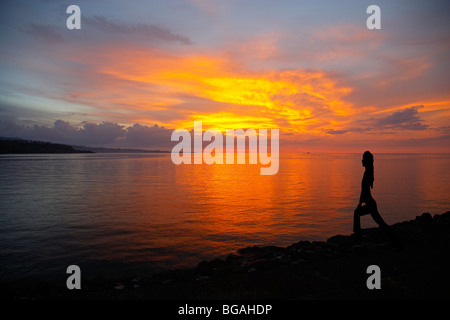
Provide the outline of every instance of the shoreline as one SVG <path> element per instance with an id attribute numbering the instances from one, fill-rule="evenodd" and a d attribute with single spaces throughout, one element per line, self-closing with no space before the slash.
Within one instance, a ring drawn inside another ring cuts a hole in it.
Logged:
<path id="1" fill-rule="evenodd" d="M 0 295 L 3 299 L 60 300 L 143 300 L 238 300 L 261 299 L 281 300 L 294 299 L 439 299 L 450 298 L 450 278 L 448 274 L 450 262 L 450 210 L 442 214 L 425 213 L 412 220 L 395 223 L 391 226 L 406 245 L 400 252 L 395 251 L 380 228 L 363 229 L 363 238 L 359 240 L 354 235 L 335 235 L 324 241 L 300 241 L 285 247 L 271 246 L 242 248 L 222 259 L 203 261 L 193 268 L 167 270 L 148 277 L 130 275 L 114 279 L 98 277 L 91 279 L 81 279 L 81 290 L 68 290 L 65 286 L 65 280 L 61 287 L 49 283 L 29 284 L 13 280 L 1 284 Z M 369 290 L 366 285 L 368 265 L 378 265 L 381 271 L 381 290 Z"/>

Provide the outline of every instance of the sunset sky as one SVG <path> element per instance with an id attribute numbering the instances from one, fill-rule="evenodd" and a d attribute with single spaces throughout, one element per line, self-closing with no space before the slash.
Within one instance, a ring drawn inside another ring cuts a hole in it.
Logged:
<path id="1" fill-rule="evenodd" d="M 281 151 L 359 152 L 369 149 L 375 152 L 450 152 L 450 1 L 295 1 L 241 0 L 111 1 L 1 1 L 0 7 L 0 136 L 45 140 L 79 145 L 154 148 L 169 148 L 171 131 L 180 128 L 190 129 L 197 120 L 203 121 L 203 128 L 279 128 Z M 366 28 L 367 6 L 375 4 L 381 8 L 381 30 L 370 30 Z M 68 30 L 66 7 L 76 3 L 81 9 L 81 30 Z"/>

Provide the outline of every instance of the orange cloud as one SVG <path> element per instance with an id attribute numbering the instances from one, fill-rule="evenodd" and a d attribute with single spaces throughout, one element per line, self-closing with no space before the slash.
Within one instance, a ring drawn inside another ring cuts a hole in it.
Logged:
<path id="1" fill-rule="evenodd" d="M 332 119 L 345 117 L 353 113 L 352 106 L 343 100 L 344 96 L 351 92 L 350 88 L 342 87 L 325 72 L 299 70 L 275 71 L 271 70 L 261 71 L 246 70 L 244 66 L 225 56 L 192 54 L 184 56 L 175 56 L 159 50 L 118 50 L 108 55 L 97 67 L 97 72 L 123 83 L 133 84 L 133 92 L 120 98 L 120 93 L 113 99 L 115 103 L 124 103 L 124 108 L 151 110 L 157 109 L 176 110 L 180 105 L 184 105 L 178 116 L 163 124 L 174 127 L 201 119 L 206 127 L 223 123 L 235 127 L 283 127 L 286 131 L 297 132 L 309 131 L 319 133 L 323 132 L 313 127 Z M 195 104 L 201 102 L 201 107 Z"/>
<path id="2" fill-rule="evenodd" d="M 285 144 L 313 146 L 311 142 L 320 140 L 322 145 L 363 145 L 369 141 L 383 145 L 387 139 L 399 143 L 410 140 L 412 128 L 417 139 L 434 139 L 446 130 L 450 110 L 448 101 L 422 101 L 394 106 L 354 105 L 346 100 L 354 89 L 343 85 L 330 74 L 322 71 L 298 69 L 277 71 L 272 69 L 262 70 L 252 70 L 245 64 L 235 60 L 233 55 L 190 52 L 175 54 L 160 49 L 136 48 L 104 49 L 87 54 L 81 58 L 92 66 L 91 81 L 92 87 L 78 93 L 76 100 L 83 99 L 109 115 L 113 112 L 121 119 L 120 123 L 127 125 L 136 123 L 164 125 L 168 128 L 192 128 L 194 121 L 202 121 L 204 129 L 215 128 L 223 131 L 229 128 L 281 128 L 280 133 Z M 410 114 L 410 121 L 396 125 L 388 121 L 401 121 L 401 117 Z M 401 113 L 413 106 L 421 106 L 413 111 Z"/>

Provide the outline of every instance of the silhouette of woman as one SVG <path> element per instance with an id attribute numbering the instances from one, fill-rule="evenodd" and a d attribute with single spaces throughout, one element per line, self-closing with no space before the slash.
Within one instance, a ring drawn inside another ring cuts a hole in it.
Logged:
<path id="1" fill-rule="evenodd" d="M 365 170 L 361 184 L 361 193 L 358 205 L 354 212 L 354 218 L 353 231 L 358 238 L 361 238 L 361 234 L 360 217 L 365 215 L 370 214 L 374 220 L 386 234 L 391 242 L 397 249 L 401 249 L 403 245 L 401 241 L 389 226 L 382 218 L 377 208 L 377 203 L 372 197 L 370 189 L 373 188 L 374 176 L 374 159 L 372 153 L 365 151 L 362 160 L 362 166 L 365 167 Z"/>

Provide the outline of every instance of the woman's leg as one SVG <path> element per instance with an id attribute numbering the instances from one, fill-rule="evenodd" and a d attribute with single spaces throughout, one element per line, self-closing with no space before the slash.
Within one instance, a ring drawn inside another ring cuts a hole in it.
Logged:
<path id="1" fill-rule="evenodd" d="M 371 208 L 370 213 L 373 219 L 386 234 L 389 239 L 395 246 L 399 247 L 403 246 L 401 241 L 392 229 L 382 218 L 377 208 L 377 206 L 376 201 L 372 199 L 373 203 L 371 200 L 370 206 Z"/>
<path id="2" fill-rule="evenodd" d="M 354 214 L 353 228 L 353 232 L 356 234 L 360 234 L 361 230 L 360 219 L 360 217 L 364 215 L 369 214 L 368 208 L 365 204 L 364 206 L 359 206 L 355 209 Z"/>
<path id="3" fill-rule="evenodd" d="M 383 229 L 384 229 L 387 227 L 389 227 L 385 221 L 382 218 L 377 208 L 377 204 L 375 200 L 373 198 L 367 205 L 369 208 L 370 206 L 370 213 L 375 222 Z"/>

